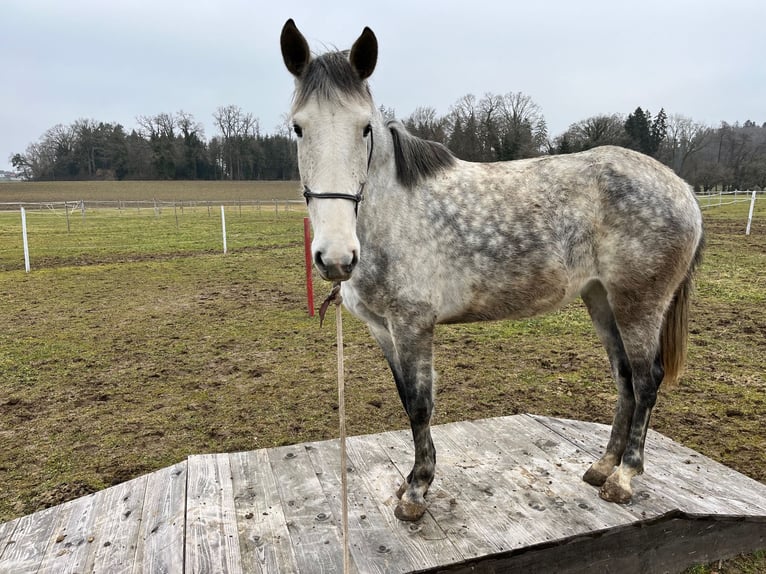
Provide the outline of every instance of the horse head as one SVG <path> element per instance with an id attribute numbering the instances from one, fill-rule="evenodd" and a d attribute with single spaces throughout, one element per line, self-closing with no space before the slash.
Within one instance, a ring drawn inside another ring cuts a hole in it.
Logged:
<path id="1" fill-rule="evenodd" d="M 311 55 L 307 41 L 290 18 L 284 25 L 281 35 L 281 50 L 285 65 L 295 79 L 295 91 L 290 112 L 297 141 L 299 171 L 314 233 L 312 244 L 313 261 L 319 273 L 324 279 L 336 282 L 349 279 L 360 258 L 360 243 L 356 233 L 358 207 L 367 178 L 372 151 L 372 124 L 375 108 L 366 80 L 373 73 L 377 59 L 377 40 L 370 28 L 365 28 L 349 52 L 331 52 L 315 58 Z"/>

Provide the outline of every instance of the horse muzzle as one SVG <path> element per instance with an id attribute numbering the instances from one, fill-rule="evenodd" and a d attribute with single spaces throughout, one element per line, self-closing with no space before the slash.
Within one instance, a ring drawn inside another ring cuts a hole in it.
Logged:
<path id="1" fill-rule="evenodd" d="M 325 280 L 333 282 L 341 282 L 350 279 L 352 273 L 358 262 L 358 253 L 355 249 L 348 254 L 340 257 L 331 257 L 319 251 L 314 252 L 314 264 L 320 276 Z"/>

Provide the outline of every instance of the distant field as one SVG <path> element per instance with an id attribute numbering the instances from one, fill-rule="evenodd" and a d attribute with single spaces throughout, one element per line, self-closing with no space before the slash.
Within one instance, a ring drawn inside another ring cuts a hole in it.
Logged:
<path id="1" fill-rule="evenodd" d="M 30 202 L 90 200 L 119 201 L 150 200 L 155 199 L 164 201 L 243 200 L 299 199 L 299 184 L 294 181 L 84 181 L 58 182 L 0 182 L 0 203 L 11 202 Z"/>

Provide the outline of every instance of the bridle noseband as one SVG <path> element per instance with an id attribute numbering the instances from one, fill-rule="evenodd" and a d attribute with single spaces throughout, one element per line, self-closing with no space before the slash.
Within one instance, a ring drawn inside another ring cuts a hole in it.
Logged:
<path id="1" fill-rule="evenodd" d="M 321 199 L 343 199 L 350 200 L 355 202 L 355 215 L 358 214 L 358 205 L 363 199 L 364 181 L 360 186 L 359 190 L 356 194 L 334 193 L 336 192 L 326 193 L 320 193 L 312 192 L 308 187 L 304 185 L 303 195 L 306 200 L 307 206 L 310 198 Z"/>
<path id="2" fill-rule="evenodd" d="M 303 196 L 306 200 L 307 207 L 310 198 L 319 199 L 346 199 L 354 202 L 355 216 L 358 215 L 358 205 L 363 199 L 363 192 L 366 181 L 360 184 L 359 191 L 355 194 L 350 194 L 333 192 L 323 193 L 318 193 L 311 191 L 309 187 L 305 185 L 304 186 Z M 374 146 L 373 131 L 371 130 L 369 134 L 370 136 L 370 147 L 367 164 L 367 173 L 368 175 L 372 157 Z"/>

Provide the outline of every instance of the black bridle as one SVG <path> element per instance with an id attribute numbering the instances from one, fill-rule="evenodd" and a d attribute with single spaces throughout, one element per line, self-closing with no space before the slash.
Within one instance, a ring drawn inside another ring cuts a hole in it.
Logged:
<path id="1" fill-rule="evenodd" d="M 359 191 L 355 194 L 338 193 L 336 192 L 318 193 L 311 191 L 309 187 L 304 185 L 303 195 L 306 200 L 307 207 L 311 198 L 318 199 L 342 199 L 349 200 L 354 202 L 355 215 L 358 215 L 358 205 L 363 199 L 363 192 L 366 181 L 363 181 L 360 185 Z M 374 145 L 373 133 L 371 129 L 370 134 L 370 149 L 368 154 L 367 169 L 368 175 L 372 157 Z"/>

